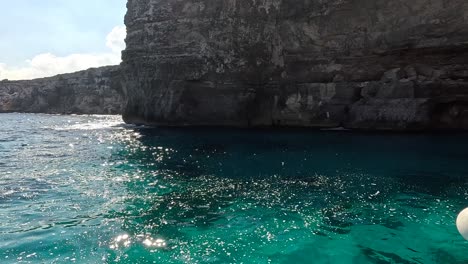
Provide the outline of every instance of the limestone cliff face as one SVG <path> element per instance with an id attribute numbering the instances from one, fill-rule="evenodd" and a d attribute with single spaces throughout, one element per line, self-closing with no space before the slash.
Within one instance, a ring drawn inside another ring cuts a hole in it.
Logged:
<path id="1" fill-rule="evenodd" d="M 0 112 L 18 112 L 41 113 L 70 114 L 120 114 L 122 111 L 123 100 L 120 90 L 119 66 L 110 66 L 108 67 L 96 68 L 69 74 L 64 74 L 48 78 L 44 78 L 24 81 L 0 81 Z"/>
<path id="2" fill-rule="evenodd" d="M 127 30 L 127 49 L 123 52 L 122 77 L 123 90 L 127 99 L 124 118 L 127 122 L 160 125 L 178 125 L 267 126 L 341 127 L 360 129 L 383 129 L 398 130 L 421 129 L 468 129 L 468 2 L 464 0 L 203 0 L 128 0 L 126 20 Z"/>

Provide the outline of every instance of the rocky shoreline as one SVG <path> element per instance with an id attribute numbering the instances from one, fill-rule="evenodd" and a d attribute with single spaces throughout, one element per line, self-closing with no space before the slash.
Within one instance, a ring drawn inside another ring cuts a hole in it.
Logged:
<path id="1" fill-rule="evenodd" d="M 120 77 L 119 66 L 106 66 L 108 67 L 95 68 L 68 74 L 63 74 L 52 77 L 31 80 L 13 81 L 4 80 L 0 82 L 0 113 L 20 112 L 25 113 L 73 114 L 121 114 L 123 106 L 123 99 L 120 87 Z"/>

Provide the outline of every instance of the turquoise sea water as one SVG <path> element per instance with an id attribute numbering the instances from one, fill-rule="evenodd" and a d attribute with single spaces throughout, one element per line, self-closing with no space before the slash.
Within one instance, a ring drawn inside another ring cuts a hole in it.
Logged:
<path id="1" fill-rule="evenodd" d="M 341 132 L 315 132 L 304 130 L 167 129 L 154 130 L 123 125 L 119 116 L 69 116 L 1 114 L 0 122 L 0 263 L 450 263 L 468 263 L 468 243 L 458 234 L 454 223 L 458 212 L 468 206 L 468 135 L 376 134 Z"/>

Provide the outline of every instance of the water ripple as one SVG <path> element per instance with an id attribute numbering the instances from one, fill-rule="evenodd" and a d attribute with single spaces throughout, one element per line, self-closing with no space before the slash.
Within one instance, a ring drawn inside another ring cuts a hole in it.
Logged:
<path id="1" fill-rule="evenodd" d="M 403 135 L 297 131 L 214 129 L 152 129 L 123 125 L 119 116 L 67 116 L 7 114 L 0 116 L 0 204 L 0 263 L 305 263 L 467 263 L 466 244 L 457 233 L 454 224 L 456 213 L 468 204 L 468 169 L 466 165 L 468 141 L 465 135 Z"/>

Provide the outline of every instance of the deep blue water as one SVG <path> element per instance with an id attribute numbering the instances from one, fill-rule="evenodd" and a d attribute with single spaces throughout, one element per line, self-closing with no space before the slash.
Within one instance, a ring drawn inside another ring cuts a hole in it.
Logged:
<path id="1" fill-rule="evenodd" d="M 305 130 L 165 129 L 146 129 L 124 125 L 118 116 L 70 116 L 2 114 L 0 118 L 0 263 L 425 263 L 468 263 L 468 243 L 456 232 L 455 221 L 458 212 L 468 206 L 468 134 L 388 134 L 337 132 L 321 132 Z"/>

